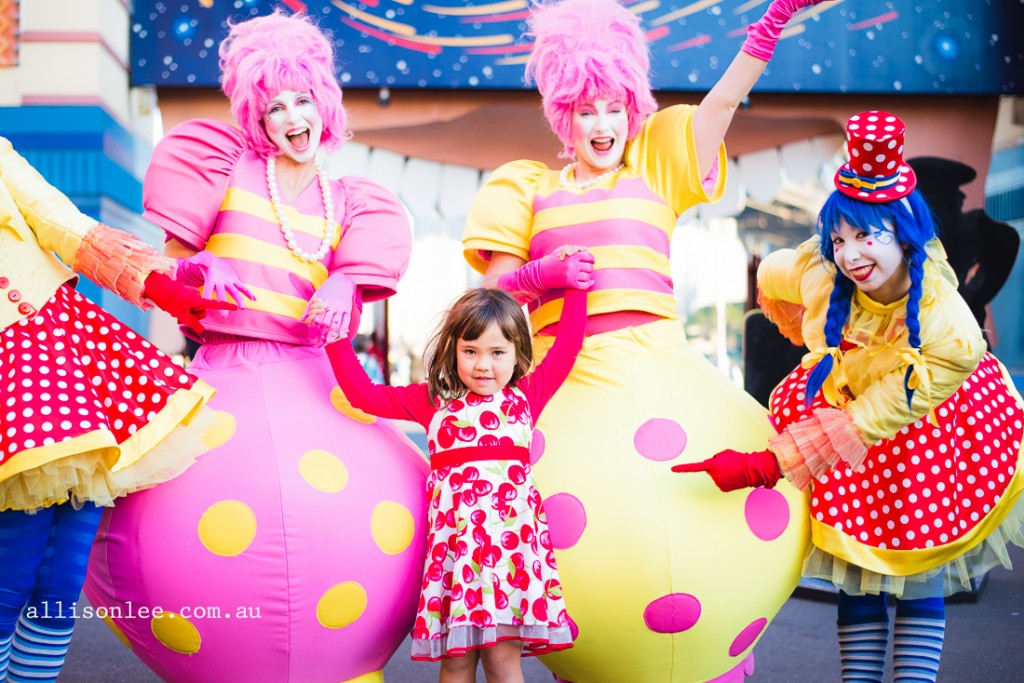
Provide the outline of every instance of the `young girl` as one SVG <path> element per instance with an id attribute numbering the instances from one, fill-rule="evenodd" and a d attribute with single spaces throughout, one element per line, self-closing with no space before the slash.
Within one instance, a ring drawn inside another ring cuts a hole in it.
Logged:
<path id="1" fill-rule="evenodd" d="M 428 382 L 396 388 L 371 383 L 347 340 L 327 346 L 338 383 L 353 406 L 377 416 L 418 422 L 427 429 L 431 471 L 426 487 L 428 500 L 428 553 L 413 636 L 413 660 L 441 661 L 441 682 L 474 681 L 478 658 L 482 659 L 488 681 L 521 681 L 520 656 L 538 655 L 570 647 L 572 639 L 542 504 L 531 473 L 530 446 L 535 420 L 569 372 L 582 345 L 592 258 L 586 251 L 564 246 L 557 258 L 567 276 L 562 278 L 566 291 L 559 336 L 544 361 L 530 374 L 532 347 L 529 327 L 521 306 L 503 290 L 473 289 L 459 298 L 447 314 L 424 355 Z"/>
<path id="2" fill-rule="evenodd" d="M 801 488 L 811 486 L 812 545 L 804 561 L 804 576 L 826 579 L 839 588 L 838 633 L 844 681 L 882 681 L 888 635 L 887 592 L 898 598 L 894 636 L 895 681 L 934 681 L 939 665 L 945 625 L 944 596 L 971 588 L 970 581 L 1000 563 L 1009 568 L 1006 543 L 1024 544 L 1024 508 L 1019 505 L 1023 404 L 1003 366 L 986 349 L 979 326 L 962 297 L 938 239 L 928 207 L 917 191 L 914 173 L 902 160 L 904 126 L 896 116 L 875 110 L 852 117 L 847 124 L 850 161 L 837 172 L 834 191 L 820 213 L 821 234 L 795 249 L 770 253 L 757 272 L 763 309 L 785 335 L 811 349 L 801 365 L 774 390 L 769 407 L 781 433 L 769 440 L 769 450 L 756 453 L 723 452 L 704 462 L 674 466 L 674 471 L 707 471 L 724 492 L 750 486 L 773 486 L 783 474 Z"/>

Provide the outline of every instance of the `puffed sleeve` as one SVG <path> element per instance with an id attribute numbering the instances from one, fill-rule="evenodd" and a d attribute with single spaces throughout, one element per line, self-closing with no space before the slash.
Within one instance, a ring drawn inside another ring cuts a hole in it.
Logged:
<path id="1" fill-rule="evenodd" d="M 528 261 L 533 221 L 533 204 L 543 173 L 548 170 L 545 164 L 527 160 L 520 160 L 503 165 L 495 170 L 474 198 L 463 236 L 464 255 L 470 266 L 480 273 L 486 272 L 492 251 L 507 253 Z"/>
<path id="2" fill-rule="evenodd" d="M 82 213 L 67 196 L 51 185 L 17 152 L 6 138 L 0 137 L 0 179 L 10 196 L 43 247 L 57 253 L 67 264 L 72 262 L 85 237 L 97 224 L 96 220 Z"/>
<path id="3" fill-rule="evenodd" d="M 846 409 L 854 423 L 864 436 L 867 443 L 894 436 L 902 427 L 919 419 L 950 397 L 976 368 L 986 350 L 986 344 L 976 320 L 965 302 L 953 288 L 947 285 L 942 298 L 922 302 L 920 314 L 922 348 L 919 359 L 911 358 L 912 350 L 907 350 L 907 363 L 896 370 L 881 377 L 847 405 Z M 926 373 L 927 387 L 919 379 L 909 408 L 904 386 L 906 369 L 914 359 L 919 371 Z"/>
<path id="4" fill-rule="evenodd" d="M 213 120 L 197 119 L 180 124 L 167 133 L 156 146 L 144 178 L 143 193 L 144 217 L 163 228 L 168 235 L 198 250 L 202 250 L 215 225 L 221 204 L 225 196 L 232 171 L 246 148 L 246 143 L 242 132 L 233 126 Z"/>
<path id="5" fill-rule="evenodd" d="M 628 143 L 625 155 L 626 164 L 637 171 L 645 180 L 654 192 L 664 199 L 677 215 L 698 204 L 708 202 L 717 202 L 723 196 L 726 179 L 727 158 L 724 142 L 719 149 L 716 181 L 710 192 L 705 191 L 699 169 L 692 123 L 692 118 L 696 107 L 688 105 L 676 105 L 660 110 L 647 119 L 636 137 Z"/>
<path id="6" fill-rule="evenodd" d="M 133 235 L 98 222 L 83 213 L 61 192 L 50 184 L 22 157 L 15 151 L 9 141 L 0 136 L 0 179 L 42 248 L 54 252 L 74 270 L 138 306 L 147 307 L 143 294 L 145 278 L 153 271 L 170 271 L 174 264 Z"/>
<path id="7" fill-rule="evenodd" d="M 406 270 L 411 250 L 411 229 L 406 211 L 397 198 L 386 189 L 370 180 L 356 176 L 347 176 L 340 180 L 344 202 L 344 213 L 341 219 L 342 234 L 339 246 L 335 249 L 328 266 L 330 272 L 342 271 L 361 287 L 363 302 L 369 302 L 386 298 L 394 294 L 399 280 Z"/>
<path id="8" fill-rule="evenodd" d="M 805 241 L 795 249 L 781 249 L 768 254 L 761 262 L 757 270 L 758 303 L 767 318 L 779 328 L 780 332 L 796 345 L 801 345 L 813 340 L 823 340 L 822 329 L 832 288 L 832 275 L 824 265 L 819 246 L 819 238 L 815 236 Z"/>

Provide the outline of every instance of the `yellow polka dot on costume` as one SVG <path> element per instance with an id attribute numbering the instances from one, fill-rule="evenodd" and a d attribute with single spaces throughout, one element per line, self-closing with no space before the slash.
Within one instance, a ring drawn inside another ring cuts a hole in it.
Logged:
<path id="1" fill-rule="evenodd" d="M 385 554 L 394 555 L 402 552 L 409 546 L 413 538 L 414 528 L 414 519 L 410 511 L 404 506 L 396 502 L 386 500 L 377 504 L 373 511 L 371 518 L 371 533 L 377 545 Z"/>
<path id="2" fill-rule="evenodd" d="M 358 676 L 357 677 L 341 683 L 386 683 L 382 671 L 377 671 Z"/>
<path id="3" fill-rule="evenodd" d="M 103 616 L 102 620 L 120 641 L 131 650 L 133 647 L 131 642 L 124 633 L 109 616 Z"/>
<path id="4" fill-rule="evenodd" d="M 203 545 L 212 553 L 224 556 L 235 556 L 245 551 L 252 542 L 256 533 L 256 517 L 252 509 L 244 503 L 234 500 L 225 500 L 212 504 L 202 515 L 198 525 L 198 535 Z"/>
<path id="5" fill-rule="evenodd" d="M 199 651 L 201 644 L 201 638 L 196 627 L 183 617 L 173 612 L 162 612 L 151 619 L 151 629 L 155 638 L 172 651 L 183 654 L 193 654 Z"/>
<path id="6" fill-rule="evenodd" d="M 330 400 L 333 406 L 341 413 L 357 421 L 369 424 L 376 422 L 376 417 L 368 414 L 352 406 L 351 404 L 339 387 L 333 387 L 330 393 Z"/>
<path id="7" fill-rule="evenodd" d="M 232 414 L 224 411 L 213 411 L 215 416 L 215 422 L 203 435 L 202 439 L 203 443 L 207 448 L 212 449 L 224 444 L 233 436 L 236 430 L 236 420 Z"/>
<path id="8" fill-rule="evenodd" d="M 367 604 L 367 596 L 365 590 L 359 583 L 350 581 L 334 585 L 325 592 L 318 602 L 316 611 L 318 622 L 326 628 L 337 629 L 345 627 L 356 621 L 365 611 Z"/>
<path id="9" fill-rule="evenodd" d="M 342 490 L 348 483 L 348 471 L 344 464 L 333 454 L 327 451 L 317 449 L 306 452 L 301 456 L 298 467 L 301 475 L 305 481 L 318 490 L 329 493 L 336 493 Z"/>

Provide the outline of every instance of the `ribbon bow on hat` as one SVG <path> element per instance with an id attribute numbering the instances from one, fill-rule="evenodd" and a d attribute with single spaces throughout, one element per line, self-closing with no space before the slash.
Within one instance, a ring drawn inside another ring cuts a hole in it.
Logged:
<path id="1" fill-rule="evenodd" d="M 890 202 L 905 197 L 913 191 L 917 183 L 913 169 L 903 162 L 905 125 L 898 117 L 890 113 L 876 110 L 861 113 L 851 117 L 847 123 L 847 144 L 850 160 L 837 171 L 834 180 L 835 187 L 843 194 L 853 198 L 872 203 Z"/>

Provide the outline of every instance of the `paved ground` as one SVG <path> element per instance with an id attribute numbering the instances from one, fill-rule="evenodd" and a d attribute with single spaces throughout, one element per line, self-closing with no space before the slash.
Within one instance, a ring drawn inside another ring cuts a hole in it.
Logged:
<path id="1" fill-rule="evenodd" d="M 1014 549 L 1011 553 L 1017 571 L 993 570 L 976 603 L 959 602 L 948 605 L 947 637 L 939 683 L 1009 683 L 1024 680 L 1024 550 Z M 826 595 L 818 593 L 817 598 L 793 597 L 784 606 L 755 649 L 756 667 L 750 683 L 815 683 L 839 680 L 839 664 L 834 632 L 835 608 Z M 61 683 L 159 683 L 159 679 L 134 657 L 97 618 L 79 621 Z M 429 683 L 437 680 L 437 665 L 410 662 L 407 644 L 402 646 L 385 669 L 386 683 Z M 526 683 L 552 683 L 551 675 L 537 661 L 527 660 L 524 669 Z M 256 681 L 247 683 L 275 683 Z"/>

